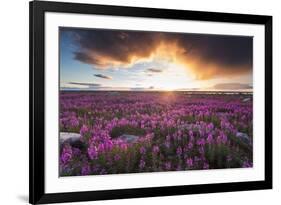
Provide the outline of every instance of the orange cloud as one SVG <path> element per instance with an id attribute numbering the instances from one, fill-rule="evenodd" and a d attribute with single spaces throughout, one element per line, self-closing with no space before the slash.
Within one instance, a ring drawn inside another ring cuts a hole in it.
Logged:
<path id="1" fill-rule="evenodd" d="M 219 77 L 247 74 L 252 72 L 252 37 L 191 34 L 155 32 L 131 31 L 107 30 L 93 30 L 66 28 L 62 28 L 61 32 L 69 32 L 75 34 L 75 42 L 79 49 L 74 54 L 76 60 L 92 65 L 96 68 L 105 69 L 113 67 L 124 68 L 128 68 L 141 61 L 151 61 L 155 59 L 164 59 L 170 62 L 184 66 L 196 79 L 204 80 Z"/>

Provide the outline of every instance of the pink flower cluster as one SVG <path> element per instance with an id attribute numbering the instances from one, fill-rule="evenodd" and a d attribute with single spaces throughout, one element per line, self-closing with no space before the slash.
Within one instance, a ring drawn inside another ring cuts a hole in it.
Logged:
<path id="1" fill-rule="evenodd" d="M 61 176 L 107 174 L 165 171 L 207 169 L 234 168 L 252 167 L 252 150 L 253 134 L 252 130 L 253 124 L 252 95 L 224 95 L 190 94 L 183 92 L 175 92 L 171 93 L 165 92 L 60 92 L 60 132 L 80 132 L 83 147 L 78 149 L 67 143 L 62 146 L 60 152 L 60 172 Z M 130 141 L 121 136 L 133 136 L 136 140 Z M 251 100 L 243 100 L 246 98 Z"/>

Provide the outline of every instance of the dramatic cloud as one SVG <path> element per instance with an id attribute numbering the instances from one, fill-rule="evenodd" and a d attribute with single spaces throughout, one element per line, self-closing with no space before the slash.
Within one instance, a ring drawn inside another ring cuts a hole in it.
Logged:
<path id="1" fill-rule="evenodd" d="M 144 58 L 148 58 L 153 52 L 152 48 L 156 47 L 158 43 L 157 36 L 150 33 L 138 32 L 126 32 L 120 31 L 98 30 L 93 30 L 73 29 L 63 28 L 62 31 L 67 31 L 71 32 L 74 39 L 80 48 L 77 52 L 74 53 L 75 59 L 85 63 L 95 65 L 96 67 L 103 68 L 114 66 L 125 66 L 134 63 L 140 59 Z"/>
<path id="2" fill-rule="evenodd" d="M 60 32 L 68 32 L 72 34 L 77 50 L 74 54 L 74 58 L 79 61 L 92 65 L 96 68 L 103 69 L 114 67 L 123 68 L 128 68 L 134 64 L 141 61 L 147 61 L 155 59 L 164 59 L 176 64 L 182 65 L 196 77 L 194 78 L 203 80 L 212 78 L 248 74 L 252 73 L 252 58 L 253 52 L 252 37 L 217 35 L 190 34 L 178 33 L 152 32 L 132 31 L 85 29 L 62 28 Z"/>
<path id="3" fill-rule="evenodd" d="M 94 74 L 95 77 L 106 79 L 112 79 L 112 77 L 101 74 Z"/>
<path id="4" fill-rule="evenodd" d="M 88 83 L 74 82 L 68 82 L 68 84 L 75 85 L 81 85 L 79 86 L 83 85 L 82 86 L 97 87 L 101 86 L 101 84 L 92 83 Z"/>
<path id="5" fill-rule="evenodd" d="M 159 73 L 164 72 L 160 69 L 152 68 L 150 68 L 146 70 L 146 72 Z"/>
<path id="6" fill-rule="evenodd" d="M 222 84 L 217 84 L 213 86 L 214 89 L 223 90 L 239 90 L 252 89 L 253 87 L 247 84 L 233 83 L 220 83 Z"/>

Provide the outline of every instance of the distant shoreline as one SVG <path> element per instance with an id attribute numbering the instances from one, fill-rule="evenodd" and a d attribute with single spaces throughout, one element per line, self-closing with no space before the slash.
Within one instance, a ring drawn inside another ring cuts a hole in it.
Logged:
<path id="1" fill-rule="evenodd" d="M 133 90 L 60 90 L 60 93 L 76 93 L 80 92 L 87 93 L 96 93 L 100 92 L 113 93 L 151 93 L 164 93 L 168 92 L 179 93 L 184 93 L 192 95 L 208 94 L 209 95 L 252 95 L 253 93 L 253 91 L 163 91 L 157 90 L 159 91 L 153 90 L 143 91 L 137 90 L 131 91 Z"/>

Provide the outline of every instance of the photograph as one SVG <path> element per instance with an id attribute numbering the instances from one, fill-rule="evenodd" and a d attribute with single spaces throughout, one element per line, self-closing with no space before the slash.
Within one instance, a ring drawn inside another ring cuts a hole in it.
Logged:
<path id="1" fill-rule="evenodd" d="M 59 132 L 59 155 L 58 160 L 59 168 L 58 172 L 60 177 L 73 176 L 140 173 L 175 171 L 186 171 L 222 169 L 242 169 L 253 168 L 253 143 L 255 136 L 253 136 L 253 36 L 190 33 L 137 30 L 124 30 L 93 28 L 65 27 L 59 27 L 59 112 L 58 116 Z"/>
<path id="2" fill-rule="evenodd" d="M 29 203 L 36 204 L 91 201 L 228 192 L 273 189 L 272 114 L 272 38 L 273 16 L 261 13 L 233 12 L 223 9 L 219 12 L 210 9 L 194 10 L 187 8 L 173 9 L 150 5 L 144 7 L 65 2 L 31 1 L 29 5 Z"/>

